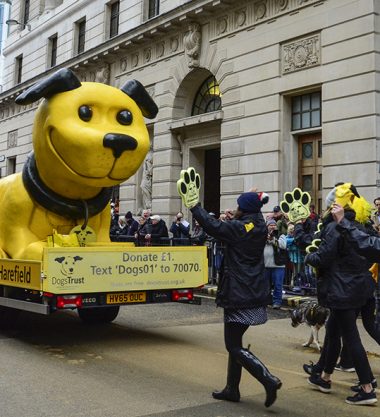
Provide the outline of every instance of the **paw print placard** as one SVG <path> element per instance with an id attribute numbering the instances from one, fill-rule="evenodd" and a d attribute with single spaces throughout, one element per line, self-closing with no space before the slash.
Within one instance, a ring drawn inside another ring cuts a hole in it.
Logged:
<path id="1" fill-rule="evenodd" d="M 200 176 L 193 167 L 190 167 L 186 170 L 181 170 L 180 178 L 177 182 L 177 188 L 178 192 L 182 199 L 183 203 L 187 208 L 191 208 L 195 206 L 199 201 L 199 192 L 201 184 Z"/>
<path id="2" fill-rule="evenodd" d="M 281 210 L 288 215 L 289 220 L 292 222 L 296 222 L 300 220 L 305 219 L 310 216 L 310 212 L 309 205 L 310 207 L 311 198 L 309 193 L 305 192 L 298 188 L 296 188 L 291 192 L 286 192 L 284 195 L 284 199 L 280 203 Z"/>
<path id="3" fill-rule="evenodd" d="M 321 239 L 314 239 L 310 245 L 306 247 L 306 253 L 313 253 L 317 251 L 318 251 L 319 246 L 321 243 Z"/>

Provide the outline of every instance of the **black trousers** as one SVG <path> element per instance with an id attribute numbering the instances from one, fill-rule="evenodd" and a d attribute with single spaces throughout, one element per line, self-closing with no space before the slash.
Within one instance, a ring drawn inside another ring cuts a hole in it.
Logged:
<path id="1" fill-rule="evenodd" d="M 350 354 L 361 384 L 367 384 L 372 381 L 373 376 L 365 350 L 362 344 L 356 323 L 357 317 L 357 310 L 353 309 L 341 310 L 336 310 L 332 309 L 326 327 L 326 333 L 327 345 L 324 353 L 325 359 L 324 372 L 332 374 L 341 350 L 341 337 L 343 338 L 343 342 L 346 346 Z"/>

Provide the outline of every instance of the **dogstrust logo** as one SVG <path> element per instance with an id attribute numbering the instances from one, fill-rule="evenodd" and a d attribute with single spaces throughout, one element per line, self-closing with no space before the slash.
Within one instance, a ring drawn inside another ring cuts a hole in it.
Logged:
<path id="1" fill-rule="evenodd" d="M 61 277 L 52 277 L 52 284 L 57 286 L 64 287 L 70 285 L 77 285 L 84 284 L 84 277 L 77 277 L 76 272 L 78 262 L 82 261 L 84 259 L 80 256 L 76 255 L 77 256 L 64 256 L 55 258 L 54 261 L 60 264 L 60 269 Z"/>

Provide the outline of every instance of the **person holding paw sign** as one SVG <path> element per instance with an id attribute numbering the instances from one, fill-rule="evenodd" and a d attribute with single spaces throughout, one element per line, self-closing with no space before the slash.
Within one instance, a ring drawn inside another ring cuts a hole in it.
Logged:
<path id="1" fill-rule="evenodd" d="M 178 192 L 185 206 L 190 209 L 196 221 L 202 226 L 206 233 L 223 242 L 225 246 L 224 272 L 218 286 L 216 301 L 218 306 L 224 308 L 224 336 L 226 348 L 229 354 L 227 376 L 227 383 L 224 390 L 212 392 L 214 399 L 238 402 L 240 398 L 239 386 L 243 367 L 264 386 L 266 393 L 265 407 L 269 407 L 275 402 L 278 390 L 282 384 L 278 378 L 272 375 L 263 363 L 250 351 L 244 348 L 242 342 L 243 336 L 249 326 L 263 324 L 267 321 L 266 307 L 271 301 L 269 281 L 265 279 L 263 253 L 267 235 L 267 228 L 261 210 L 263 204 L 267 203 L 269 199 L 267 194 L 251 190 L 240 195 L 237 200 L 238 205 L 233 219 L 227 222 L 222 222 L 209 215 L 199 202 L 199 192 L 201 184 L 200 177 L 193 168 L 181 171 L 181 176 L 177 183 Z"/>

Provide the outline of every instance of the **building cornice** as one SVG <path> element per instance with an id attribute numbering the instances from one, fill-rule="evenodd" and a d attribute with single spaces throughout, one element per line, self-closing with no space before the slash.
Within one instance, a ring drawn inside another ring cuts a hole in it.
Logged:
<path id="1" fill-rule="evenodd" d="M 171 33 L 184 31 L 188 22 L 195 21 L 202 23 L 212 20 L 213 24 L 211 29 L 210 40 L 216 40 L 240 30 L 246 30 L 259 24 L 271 22 L 282 15 L 294 13 L 305 7 L 321 5 L 328 0 L 248 0 L 237 2 L 233 0 L 192 0 L 166 13 L 144 22 L 137 27 L 108 40 L 99 45 L 65 61 L 61 64 L 47 70 L 5 91 L 0 94 L 0 105 L 12 101 L 17 95 L 40 79 L 63 67 L 67 67 L 77 71 L 85 71 L 87 67 L 100 66 L 105 63 L 115 62 L 120 56 L 136 49 L 142 49 L 160 37 L 164 37 Z M 57 14 L 25 36 L 39 36 L 42 31 L 46 31 L 46 24 L 52 25 L 57 23 L 54 18 Z M 14 48 L 21 45 L 22 37 L 19 42 L 15 42 Z"/>

